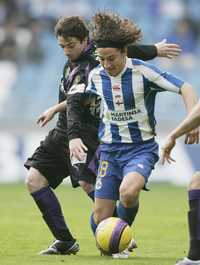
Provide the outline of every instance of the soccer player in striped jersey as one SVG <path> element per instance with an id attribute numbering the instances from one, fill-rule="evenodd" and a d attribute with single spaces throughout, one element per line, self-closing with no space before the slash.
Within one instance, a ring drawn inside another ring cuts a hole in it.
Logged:
<path id="1" fill-rule="evenodd" d="M 174 93 L 181 94 L 188 111 L 190 111 L 197 101 L 196 96 L 191 86 L 174 76 L 140 60 L 127 58 L 127 46 L 139 40 L 141 36 L 141 31 L 130 19 L 123 19 L 114 14 L 104 13 L 97 13 L 94 18 L 94 23 L 93 38 L 97 47 L 97 51 L 101 65 L 92 70 L 89 75 L 89 81 L 86 90 L 88 94 L 92 93 L 101 97 L 102 103 L 102 112 L 101 123 L 99 129 L 99 137 L 101 144 L 100 164 L 95 189 L 95 201 L 94 212 L 91 217 L 91 226 L 94 232 L 99 222 L 113 215 L 117 200 L 120 200 L 117 209 L 117 215 L 124 220 L 131 226 L 138 211 L 140 191 L 145 188 L 152 170 L 158 159 L 158 145 L 155 140 L 155 120 L 154 113 L 155 97 L 158 92 L 169 91 Z M 88 148 L 78 138 L 70 140 L 69 145 L 71 154 L 81 160 Z M 186 141 L 189 143 L 196 141 L 198 133 L 195 129 L 192 134 L 188 135 Z"/>
<path id="2" fill-rule="evenodd" d="M 190 241 L 189 245 L 190 245 L 187 257 L 177 262 L 176 265 L 200 265 L 200 171 L 197 171 L 192 177 L 188 187 L 189 208 L 188 217 L 188 225 L 189 229 Z M 181 124 L 175 129 L 171 132 L 166 141 L 163 145 L 162 150 L 162 158 L 161 160 L 163 164 L 167 161 L 168 163 L 175 162 L 175 161 L 170 154 L 176 143 L 176 139 L 180 137 L 184 134 L 189 132 L 193 129 L 200 125 L 200 100 L 191 112 Z M 198 144 L 198 138 L 196 142 Z"/>

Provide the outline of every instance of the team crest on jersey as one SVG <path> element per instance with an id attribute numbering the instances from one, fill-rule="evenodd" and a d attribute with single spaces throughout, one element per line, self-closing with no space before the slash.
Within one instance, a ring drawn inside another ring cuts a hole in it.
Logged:
<path id="1" fill-rule="evenodd" d="M 114 84 L 112 87 L 112 89 L 114 93 L 114 101 L 117 106 L 118 104 L 118 106 L 123 104 L 123 98 L 120 93 L 120 90 L 121 88 L 119 84 Z"/>
<path id="2" fill-rule="evenodd" d="M 76 75 L 76 76 L 73 81 L 73 85 L 76 84 L 80 83 L 81 79 L 81 76 L 80 75 Z"/>
<path id="3" fill-rule="evenodd" d="M 121 95 L 116 95 L 114 96 L 115 102 L 115 104 L 118 105 L 118 106 L 123 104 L 123 99 Z"/>

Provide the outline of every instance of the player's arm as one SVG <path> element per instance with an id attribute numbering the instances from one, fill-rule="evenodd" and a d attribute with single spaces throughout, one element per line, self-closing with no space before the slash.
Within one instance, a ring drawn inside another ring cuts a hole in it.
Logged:
<path id="1" fill-rule="evenodd" d="M 178 44 L 171 43 L 167 43 L 165 38 L 163 41 L 159 42 L 154 45 L 132 45 L 128 47 L 128 57 L 140 59 L 146 61 L 144 60 L 149 60 L 153 59 L 158 56 L 158 57 L 162 57 L 171 59 L 180 54 L 182 50 Z"/>
<path id="2" fill-rule="evenodd" d="M 196 128 L 199 126 L 200 126 L 200 100 L 199 100 L 195 107 L 194 107 L 184 120 L 171 134 L 175 139 L 179 138 L 180 137 L 184 134 L 187 133 Z"/>
<path id="3" fill-rule="evenodd" d="M 81 161 L 85 156 L 86 151 L 87 153 L 87 148 L 84 144 L 81 138 L 80 132 L 81 130 L 81 121 L 82 113 L 84 106 L 84 100 L 85 94 L 83 93 L 76 93 L 68 96 L 67 120 L 68 124 L 68 136 L 69 142 L 70 156 L 75 158 Z"/>
<path id="4" fill-rule="evenodd" d="M 68 136 L 69 141 L 76 138 L 81 138 L 80 132 L 81 130 L 81 123 L 83 112 L 85 96 L 85 90 L 87 83 L 87 78 L 85 75 L 84 69 L 80 70 L 79 75 L 80 80 L 77 84 L 72 85 L 67 94 L 67 105 L 66 114 L 67 118 Z"/>
<path id="5" fill-rule="evenodd" d="M 88 80 L 89 80 L 88 85 L 86 79 L 83 85 L 85 84 L 85 88 L 84 86 L 80 87 L 79 91 L 76 93 L 69 94 L 67 100 L 68 104 L 67 111 L 68 131 L 69 147 L 70 151 L 70 155 L 75 157 L 79 160 L 80 160 L 84 159 L 87 148 L 81 139 L 80 131 L 82 120 L 81 116 L 82 118 L 83 109 L 87 106 L 90 101 L 90 97 L 92 97 L 97 96 L 95 92 L 93 90 L 93 84 L 91 76 L 91 72 L 90 72 Z"/>
<path id="6" fill-rule="evenodd" d="M 190 113 L 195 105 L 197 104 L 198 100 L 198 99 L 193 88 L 190 84 L 186 83 L 184 83 L 181 88 L 180 91 L 181 94 L 188 113 Z M 186 144 L 191 144 L 198 143 L 199 141 L 199 128 L 196 128 L 186 134 L 185 141 Z"/>
<path id="7" fill-rule="evenodd" d="M 53 106 L 46 110 L 39 116 L 37 120 L 37 124 L 41 125 L 40 126 L 40 127 L 44 127 L 50 120 L 52 120 L 56 113 L 63 111 L 67 110 L 66 109 L 66 100 L 62 102 Z"/>
<path id="8" fill-rule="evenodd" d="M 174 147 L 176 143 L 176 139 L 196 128 L 199 126 L 200 126 L 200 100 L 188 115 L 182 122 L 182 123 L 177 127 L 170 133 L 162 147 L 162 151 L 161 160 L 162 164 L 164 164 L 166 160 L 169 163 L 176 161 L 171 157 L 171 152 Z"/>
<path id="9" fill-rule="evenodd" d="M 138 69 L 141 71 L 150 84 L 149 88 L 152 89 L 153 87 L 154 92 L 169 91 L 181 94 L 188 113 L 189 113 L 196 104 L 198 100 L 193 88 L 191 85 L 181 80 L 174 75 L 171 74 L 167 72 L 161 70 L 153 65 L 147 63 L 142 61 L 138 61 L 137 64 Z M 188 144 L 193 144 L 198 142 L 199 140 L 199 130 L 197 129 L 192 130 L 194 131 L 189 132 L 186 136 L 185 143 Z"/>

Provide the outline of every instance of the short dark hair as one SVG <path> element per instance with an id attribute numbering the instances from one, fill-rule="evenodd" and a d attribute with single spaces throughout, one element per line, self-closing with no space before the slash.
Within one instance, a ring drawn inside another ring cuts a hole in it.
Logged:
<path id="1" fill-rule="evenodd" d="M 100 44 L 99 47 L 106 47 L 106 45 L 110 43 L 114 47 L 120 47 L 122 48 L 127 46 L 140 40 L 141 36 L 142 36 L 141 31 L 141 30 L 134 22 L 129 19 L 125 18 L 125 19 L 122 18 L 118 15 L 113 13 L 103 12 L 98 12 L 93 18 L 93 32 L 92 36 L 94 41 L 97 45 Z"/>
<path id="2" fill-rule="evenodd" d="M 84 21 L 81 17 L 77 16 L 72 16 L 68 17 L 61 17 L 58 21 L 55 27 L 55 33 L 56 37 L 61 36 L 66 39 L 69 37 L 75 37 L 81 41 L 82 41 L 87 37 L 89 36 L 89 31 Z"/>

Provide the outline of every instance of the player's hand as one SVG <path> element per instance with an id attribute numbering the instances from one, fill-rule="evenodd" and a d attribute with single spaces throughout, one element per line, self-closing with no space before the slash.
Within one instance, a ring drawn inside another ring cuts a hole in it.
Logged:
<path id="1" fill-rule="evenodd" d="M 69 141 L 70 157 L 74 157 L 81 161 L 82 160 L 83 160 L 85 156 L 88 149 L 87 148 L 84 144 L 80 138 L 76 138 L 74 139 L 73 139 Z"/>
<path id="2" fill-rule="evenodd" d="M 37 120 L 37 124 L 41 127 L 43 127 L 51 120 L 52 120 L 55 114 L 55 112 L 53 108 L 50 108 L 44 112 L 39 116 Z"/>
<path id="3" fill-rule="evenodd" d="M 198 144 L 199 142 L 199 128 L 197 128 L 195 129 L 190 132 L 186 134 L 185 139 L 185 144 Z"/>
<path id="4" fill-rule="evenodd" d="M 161 157 L 161 162 L 163 165 L 166 161 L 170 164 L 172 163 L 170 162 L 175 162 L 175 161 L 171 156 L 170 154 L 176 143 L 175 138 L 171 137 L 168 137 L 166 141 L 162 147 L 161 148 L 162 152 Z"/>
<path id="5" fill-rule="evenodd" d="M 167 43 L 167 41 L 168 40 L 164 39 L 162 41 L 155 44 L 155 45 L 157 49 L 157 56 L 162 57 L 168 58 L 171 59 L 179 55 L 182 51 L 181 47 L 180 46 L 180 45 L 173 43 Z"/>

